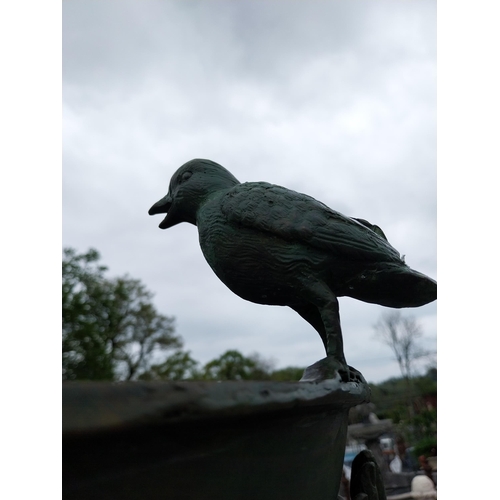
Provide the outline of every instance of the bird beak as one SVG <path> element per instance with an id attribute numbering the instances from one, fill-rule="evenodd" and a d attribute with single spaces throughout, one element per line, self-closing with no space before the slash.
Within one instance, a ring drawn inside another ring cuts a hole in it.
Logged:
<path id="1" fill-rule="evenodd" d="M 161 214 L 162 213 L 167 213 L 167 215 L 159 225 L 160 229 L 165 229 L 174 225 L 170 219 L 169 215 L 169 211 L 173 203 L 173 201 L 169 193 L 166 196 L 154 204 L 148 211 L 149 215 Z"/>

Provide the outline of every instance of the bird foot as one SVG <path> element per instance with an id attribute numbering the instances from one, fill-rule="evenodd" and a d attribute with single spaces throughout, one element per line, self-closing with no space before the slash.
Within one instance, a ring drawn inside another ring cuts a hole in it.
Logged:
<path id="1" fill-rule="evenodd" d="M 366 381 L 361 373 L 356 369 L 341 362 L 332 356 L 327 356 L 305 369 L 302 377 L 299 381 L 304 382 L 319 382 L 330 379 L 334 379 L 340 376 L 342 382 L 354 382 L 366 384 Z"/>

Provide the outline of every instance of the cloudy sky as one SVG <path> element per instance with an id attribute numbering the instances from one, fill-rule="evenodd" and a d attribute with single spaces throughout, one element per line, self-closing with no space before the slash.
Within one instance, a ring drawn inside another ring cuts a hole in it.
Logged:
<path id="1" fill-rule="evenodd" d="M 192 158 L 208 158 L 225 166 L 241 181 L 268 181 L 312 196 L 346 215 L 364 218 L 382 227 L 392 245 L 403 255 L 410 266 L 436 280 L 436 2 L 427 0 L 352 2 L 320 1 L 140 1 L 75 0 L 63 3 L 63 244 L 83 252 L 92 247 L 99 250 L 111 276 L 127 274 L 143 281 L 155 295 L 154 302 L 161 313 L 176 316 L 176 329 L 194 358 L 203 363 L 231 348 L 273 360 L 277 368 L 291 365 L 306 366 L 325 356 L 319 335 L 291 309 L 252 304 L 232 294 L 211 271 L 200 250 L 195 226 L 183 224 L 164 231 L 157 228 L 162 216 L 148 217 L 148 208 L 166 194 L 171 175 L 181 165 Z M 374 338 L 374 323 L 389 309 L 341 297 L 340 304 L 346 359 L 374 383 L 400 374 L 390 349 Z M 422 347 L 436 350 L 436 302 L 402 313 L 417 317 L 424 333 Z"/>

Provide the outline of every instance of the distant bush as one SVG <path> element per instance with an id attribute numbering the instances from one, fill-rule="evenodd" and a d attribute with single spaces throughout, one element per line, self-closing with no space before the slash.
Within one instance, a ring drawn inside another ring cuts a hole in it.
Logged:
<path id="1" fill-rule="evenodd" d="M 418 442 L 418 443 L 414 445 L 413 450 L 413 454 L 417 460 L 419 456 L 424 455 L 427 457 L 436 455 L 437 445 L 437 441 L 436 437 L 426 437 Z"/>

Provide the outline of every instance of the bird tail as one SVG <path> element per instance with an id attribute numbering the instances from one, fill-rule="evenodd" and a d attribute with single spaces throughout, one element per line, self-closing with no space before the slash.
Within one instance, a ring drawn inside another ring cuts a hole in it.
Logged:
<path id="1" fill-rule="evenodd" d="M 395 308 L 418 307 L 426 304 L 432 302 L 437 299 L 437 282 L 431 278 L 405 265 L 404 266 L 387 263 L 383 268 L 370 271 L 364 272 L 362 277 L 363 285 L 356 289 L 356 293 L 351 293 L 345 294 L 366 302 L 367 302 Z"/>

